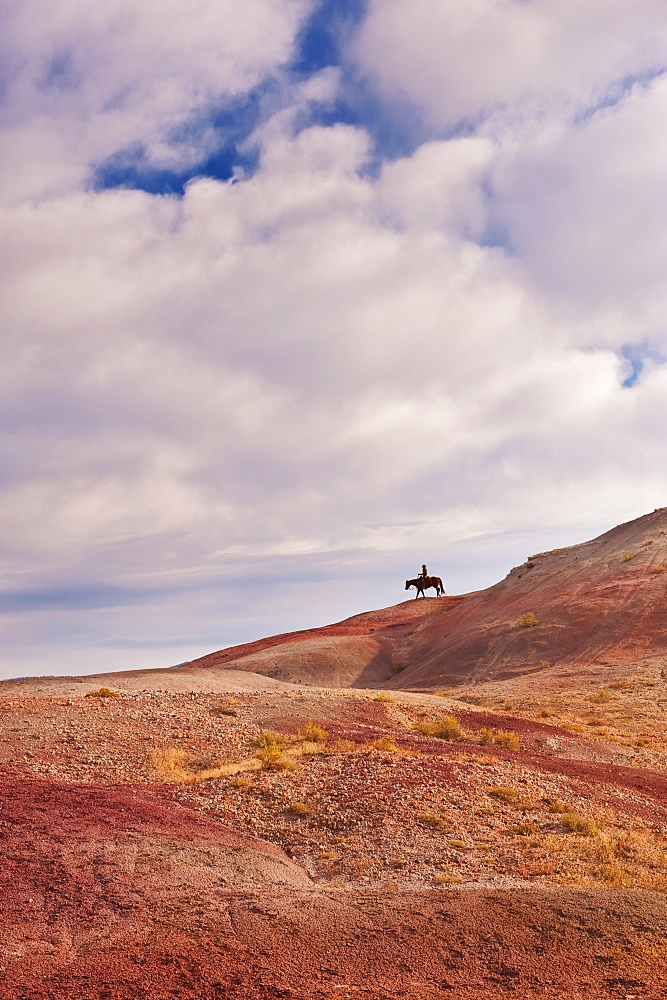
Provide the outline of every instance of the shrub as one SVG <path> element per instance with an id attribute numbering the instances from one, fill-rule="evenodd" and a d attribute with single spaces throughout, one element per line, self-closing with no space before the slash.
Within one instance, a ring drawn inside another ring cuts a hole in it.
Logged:
<path id="1" fill-rule="evenodd" d="M 434 881 L 438 884 L 443 885 L 452 884 L 450 885 L 461 884 L 464 880 L 462 877 L 445 873 L 439 873 L 434 876 Z"/>
<path id="2" fill-rule="evenodd" d="M 458 720 L 453 716 L 446 716 L 433 722 L 428 722 L 424 721 L 415 724 L 414 730 L 422 735 L 433 736 L 437 738 L 453 742 L 465 739 L 465 734 Z"/>
<path id="3" fill-rule="evenodd" d="M 499 729 L 496 730 L 484 728 L 480 728 L 478 738 L 479 745 L 493 745 L 506 748 L 512 750 L 520 750 L 520 745 L 519 737 L 516 732 Z"/>
<path id="4" fill-rule="evenodd" d="M 327 752 L 334 754 L 340 753 L 340 754 L 352 752 L 356 750 L 356 745 L 353 740 L 343 739 L 338 739 L 327 746 Z"/>
<path id="5" fill-rule="evenodd" d="M 272 748 L 280 750 L 286 746 L 287 741 L 284 735 L 270 731 L 262 731 L 257 738 L 255 742 L 258 747 L 265 748 Z"/>
<path id="6" fill-rule="evenodd" d="M 651 568 L 651 572 L 658 574 L 666 571 L 666 567 L 663 565 L 659 565 Z"/>
<path id="7" fill-rule="evenodd" d="M 520 750 L 520 741 L 517 733 L 513 731 L 507 731 L 500 729 L 495 732 L 494 741 L 495 745 L 512 750 Z"/>
<path id="8" fill-rule="evenodd" d="M 629 561 L 635 556 L 635 552 L 625 552 L 622 557 L 622 561 L 625 562 Z"/>
<path id="9" fill-rule="evenodd" d="M 389 752 L 391 753 L 400 752 L 400 748 L 396 743 L 394 739 L 385 737 L 386 738 L 380 738 L 372 741 L 367 745 L 369 749 L 373 749 L 384 752 Z"/>
<path id="10" fill-rule="evenodd" d="M 441 827 L 445 824 L 443 818 L 436 814 L 426 813 L 428 814 L 421 814 L 417 816 L 418 820 L 427 825 L 436 828 Z"/>
<path id="11" fill-rule="evenodd" d="M 537 832 L 538 826 L 533 823 L 525 823 L 509 827 L 510 832 L 520 836 L 528 836 Z"/>
<path id="12" fill-rule="evenodd" d="M 265 746 L 257 752 L 256 757 L 260 760 L 263 770 L 278 771 L 294 770 L 297 765 L 288 756 L 283 753 L 279 747 L 273 746 Z"/>
<path id="13" fill-rule="evenodd" d="M 224 775 L 227 771 L 230 765 L 224 765 L 219 758 L 209 755 L 194 755 L 178 748 L 168 748 L 163 750 L 154 752 L 150 757 L 150 763 L 153 769 L 161 773 L 170 781 L 188 783 L 196 782 Z"/>
<path id="14" fill-rule="evenodd" d="M 596 824 L 591 820 L 585 817 L 573 810 L 569 809 L 561 814 L 561 822 L 568 832 L 575 833 L 581 836 L 591 836 L 596 832 L 597 828 Z"/>
<path id="15" fill-rule="evenodd" d="M 244 774 L 239 774 L 230 780 L 230 785 L 235 788 L 240 789 L 246 788 L 252 786 L 252 779 L 248 776 Z"/>
<path id="16" fill-rule="evenodd" d="M 529 627 L 536 626 L 540 624 L 539 620 L 536 615 L 532 612 L 527 612 L 522 614 L 518 621 L 517 625 L 524 627 Z"/>
<path id="17" fill-rule="evenodd" d="M 228 716 L 233 717 L 238 717 L 238 710 L 231 705 L 223 703 L 213 703 L 209 705 L 209 710 L 210 714 L 216 717 Z"/>
<path id="18" fill-rule="evenodd" d="M 314 809 L 305 803 L 298 801 L 290 804 L 285 810 L 287 814 L 297 817 L 304 818 L 313 815 Z"/>
<path id="19" fill-rule="evenodd" d="M 504 786 L 495 786 L 489 790 L 489 795 L 493 796 L 493 797 L 505 802 L 513 802 L 518 796 L 518 791 L 512 787 Z"/>
<path id="20" fill-rule="evenodd" d="M 380 693 L 374 697 L 373 701 L 377 702 L 394 703 L 395 699 L 391 696 L 387 694 Z"/>
<path id="21" fill-rule="evenodd" d="M 84 697 L 93 698 L 117 698 L 121 696 L 118 693 L 106 687 L 101 687 L 101 688 L 88 692 Z"/>
<path id="22" fill-rule="evenodd" d="M 315 742 L 326 742 L 329 736 L 329 732 L 325 728 L 318 724 L 311 721 L 307 721 L 299 733 L 300 737 L 306 741 Z"/>

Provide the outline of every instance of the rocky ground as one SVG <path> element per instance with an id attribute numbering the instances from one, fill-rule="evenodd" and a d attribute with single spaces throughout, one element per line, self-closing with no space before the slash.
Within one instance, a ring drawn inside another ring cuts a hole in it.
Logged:
<path id="1" fill-rule="evenodd" d="M 0 747 L 3 798 L 0 826 L 3 848 L 3 998 L 193 997 L 401 998 L 522 996 L 667 997 L 664 928 L 667 904 L 667 785 L 661 678 L 658 669 L 616 686 L 511 698 L 501 692 L 444 694 L 313 689 L 245 690 L 227 694 L 160 690 L 121 691 L 118 697 L 29 695 L 25 685 L 3 688 Z"/>

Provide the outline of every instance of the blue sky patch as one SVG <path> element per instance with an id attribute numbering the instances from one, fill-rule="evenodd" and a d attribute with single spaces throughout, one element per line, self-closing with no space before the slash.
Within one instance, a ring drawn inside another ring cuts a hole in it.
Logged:
<path id="1" fill-rule="evenodd" d="M 667 359 L 663 353 L 646 341 L 638 343 L 624 345 L 618 353 L 623 362 L 623 378 L 621 384 L 623 388 L 631 388 L 637 384 L 647 363 L 651 365 L 663 365 Z"/>

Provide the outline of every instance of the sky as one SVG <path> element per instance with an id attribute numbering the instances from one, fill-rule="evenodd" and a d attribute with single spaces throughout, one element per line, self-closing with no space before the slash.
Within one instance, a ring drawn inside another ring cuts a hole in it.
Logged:
<path id="1" fill-rule="evenodd" d="M 403 583 L 426 563 L 452 594 L 490 586 L 532 553 L 585 540 L 667 502 L 667 128 L 667 15 L 663 0 L 195 0 L 95 0 L 2 0 L 0 7 L 0 208 L 3 237 L 0 302 L 2 336 L 0 606 L 3 677 L 171 666 L 227 645 L 333 621 L 408 598 Z"/>

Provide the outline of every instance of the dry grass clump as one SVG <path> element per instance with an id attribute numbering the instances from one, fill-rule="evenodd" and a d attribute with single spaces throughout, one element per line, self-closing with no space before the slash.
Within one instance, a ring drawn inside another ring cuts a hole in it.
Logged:
<path id="1" fill-rule="evenodd" d="M 658 565 L 651 568 L 651 572 L 658 574 L 666 571 L 666 567 L 663 565 Z"/>
<path id="2" fill-rule="evenodd" d="M 300 818 L 305 818 L 313 815 L 315 811 L 312 807 L 305 803 L 298 801 L 290 804 L 285 810 L 286 813 L 292 816 Z"/>
<path id="3" fill-rule="evenodd" d="M 426 813 L 424 814 L 419 814 L 417 817 L 418 820 L 426 825 L 435 828 L 443 827 L 445 820 L 437 814 Z"/>
<path id="4" fill-rule="evenodd" d="M 239 713 L 235 706 L 239 704 L 238 699 L 231 698 L 223 702 L 211 702 L 208 707 L 209 713 L 215 717 L 221 717 L 226 716 L 233 717 L 237 717 Z"/>
<path id="5" fill-rule="evenodd" d="M 328 744 L 325 751 L 331 754 L 344 754 L 354 752 L 356 749 L 356 745 L 354 741 L 346 739 L 338 739 Z"/>
<path id="6" fill-rule="evenodd" d="M 596 832 L 597 828 L 596 824 L 591 820 L 572 809 L 569 808 L 561 813 L 560 821 L 567 831 L 571 833 L 575 833 L 581 836 L 591 836 Z"/>
<path id="7" fill-rule="evenodd" d="M 299 732 L 300 738 L 306 741 L 323 743 L 327 741 L 329 737 L 329 732 L 322 726 L 312 721 L 307 721 Z"/>
<path id="8" fill-rule="evenodd" d="M 192 783 L 229 774 L 234 765 L 223 764 L 219 758 L 213 755 L 196 755 L 177 748 L 167 748 L 162 750 L 154 751 L 150 756 L 149 761 L 152 769 L 163 775 L 166 780 L 174 782 Z"/>
<path id="9" fill-rule="evenodd" d="M 271 731 L 263 730 L 255 740 L 256 747 L 264 748 L 268 748 L 281 750 L 284 749 L 287 743 L 287 738 L 282 734 Z"/>
<path id="10" fill-rule="evenodd" d="M 446 873 L 439 873 L 434 876 L 435 882 L 440 885 L 455 885 L 463 883 L 464 879 L 459 876 Z"/>
<path id="11" fill-rule="evenodd" d="M 118 693 L 106 687 L 102 687 L 98 689 L 92 690 L 85 695 L 86 698 L 119 698 L 120 696 Z"/>
<path id="12" fill-rule="evenodd" d="M 540 869 L 545 873 L 556 877 L 559 882 L 575 886 L 600 885 L 619 887 L 646 888 L 667 893 L 667 843 L 663 837 L 652 830 L 627 828 L 614 823 L 608 824 L 608 817 L 600 817 L 594 822 L 590 819 L 591 831 L 583 836 L 572 836 L 570 830 L 565 834 L 552 833 L 534 838 L 525 846 L 529 866 L 536 872 Z"/>
<path id="13" fill-rule="evenodd" d="M 277 746 L 273 745 L 263 746 L 257 753 L 256 757 L 260 762 L 263 770 L 273 771 L 277 772 L 282 771 L 295 770 L 298 765 Z"/>
<path id="14" fill-rule="evenodd" d="M 396 743 L 393 738 L 383 737 L 372 741 L 367 744 L 367 748 L 389 753 L 401 753 L 401 748 Z"/>
<path id="15" fill-rule="evenodd" d="M 602 687 L 587 699 L 591 702 L 598 704 L 606 704 L 614 700 L 614 696 L 608 688 Z"/>
<path id="16" fill-rule="evenodd" d="M 496 786 L 488 790 L 488 795 L 505 802 L 513 802 L 517 799 L 519 794 L 517 790 L 508 786 Z"/>
<path id="17" fill-rule="evenodd" d="M 372 700 L 376 702 L 393 703 L 396 701 L 392 696 L 382 693 L 377 694 Z"/>
<path id="18" fill-rule="evenodd" d="M 519 626 L 526 627 L 531 627 L 536 626 L 540 624 L 540 622 L 536 615 L 532 612 L 527 612 L 521 615 L 517 623 Z"/>
<path id="19" fill-rule="evenodd" d="M 432 722 L 424 721 L 420 721 L 413 726 L 414 731 L 422 735 L 431 736 L 452 742 L 464 740 L 465 734 L 458 720 L 453 716 L 445 716 L 440 719 Z"/>
<path id="20" fill-rule="evenodd" d="M 510 730 L 481 728 L 478 735 L 478 743 L 481 745 L 493 745 L 516 751 L 520 750 L 520 741 L 517 733 Z"/>
<path id="21" fill-rule="evenodd" d="M 237 774 L 230 782 L 230 786 L 238 789 L 242 789 L 250 787 L 253 783 L 251 778 L 247 775 L 243 774 Z"/>
<path id="22" fill-rule="evenodd" d="M 509 831 L 517 835 L 525 837 L 537 833 L 538 827 L 535 823 L 526 823 L 510 826 Z"/>
<path id="23" fill-rule="evenodd" d="M 625 552 L 622 557 L 622 561 L 625 562 L 630 561 L 635 556 L 635 552 Z"/>

